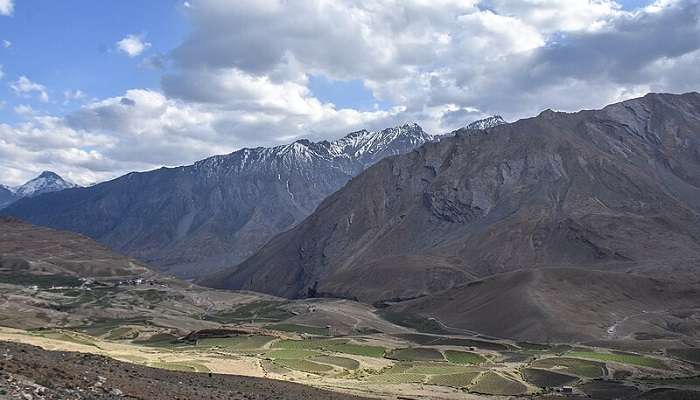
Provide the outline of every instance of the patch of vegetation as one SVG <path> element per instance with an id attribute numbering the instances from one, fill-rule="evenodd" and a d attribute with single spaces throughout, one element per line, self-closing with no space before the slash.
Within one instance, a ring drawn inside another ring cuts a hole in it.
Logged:
<path id="1" fill-rule="evenodd" d="M 280 331 L 302 333 L 319 336 L 330 336 L 329 328 L 326 328 L 295 324 L 286 323 L 277 324 L 268 325 L 264 328 Z"/>
<path id="2" fill-rule="evenodd" d="M 167 333 L 159 333 L 154 335 L 144 340 L 137 340 L 133 342 L 135 343 L 147 346 L 156 347 L 170 347 L 175 346 L 179 344 L 177 336 Z"/>
<path id="3" fill-rule="evenodd" d="M 360 363 L 356 360 L 350 358 L 324 355 L 316 356 L 310 358 L 310 360 L 316 362 L 320 363 L 333 365 L 350 370 L 355 370 L 360 367 Z"/>
<path id="4" fill-rule="evenodd" d="M 577 357 L 596 360 L 614 362 L 658 369 L 667 369 L 668 367 L 664 362 L 658 359 L 640 355 L 629 353 L 599 353 L 591 351 L 579 351 L 577 352 L 571 352 L 567 353 L 567 356 L 572 357 Z"/>
<path id="5" fill-rule="evenodd" d="M 35 331 L 33 332 L 39 336 L 51 339 L 69 342 L 77 344 L 85 345 L 99 348 L 94 341 L 88 338 L 81 335 L 67 332 L 59 331 L 47 330 L 49 331 Z"/>
<path id="6" fill-rule="evenodd" d="M 207 315 L 206 319 L 222 323 L 231 323 L 241 321 L 259 321 L 276 322 L 284 320 L 295 315 L 280 307 L 287 303 L 282 302 L 268 301 L 258 301 L 242 305 L 230 312 L 217 313 Z"/>
<path id="7" fill-rule="evenodd" d="M 349 341 L 346 339 L 308 339 L 304 340 L 282 340 L 275 342 L 272 346 L 273 348 L 288 349 L 321 349 L 328 345 L 339 344 L 343 344 Z"/>
<path id="8" fill-rule="evenodd" d="M 367 345 L 363 345 L 348 343 L 336 343 L 323 346 L 323 349 L 328 351 L 369 357 L 380 358 L 384 357 L 386 350 L 384 347 Z"/>
<path id="9" fill-rule="evenodd" d="M 401 334 L 396 336 L 421 345 L 435 345 L 450 346 L 473 347 L 489 350 L 498 351 L 505 351 L 511 349 L 511 346 L 505 344 L 474 339 L 448 337 L 420 334 Z"/>
<path id="10" fill-rule="evenodd" d="M 429 384 L 458 388 L 466 388 L 470 386 L 474 381 L 477 378 L 481 375 L 481 372 L 462 372 L 464 373 L 459 373 L 443 375 L 435 375 L 430 377 L 427 382 Z"/>
<path id="11" fill-rule="evenodd" d="M 261 349 L 275 338 L 270 336 L 254 335 L 249 336 L 241 336 L 222 338 L 207 338 L 198 340 L 196 347 L 202 347 L 209 348 L 214 347 L 232 350 L 252 350 Z"/>
<path id="12" fill-rule="evenodd" d="M 534 343 L 528 342 L 519 342 L 518 341 L 517 346 L 524 350 L 539 351 L 546 351 L 550 350 L 551 346 L 543 344 Z"/>
<path id="13" fill-rule="evenodd" d="M 420 332 L 429 333 L 445 334 L 446 333 L 450 333 L 442 327 L 436 320 L 427 318 L 407 313 L 403 313 L 384 310 L 377 312 L 380 316 L 388 321 L 398 325 L 415 329 Z"/>
<path id="14" fill-rule="evenodd" d="M 535 360 L 531 365 L 533 367 L 548 369 L 556 369 L 561 372 L 587 378 L 599 378 L 604 376 L 608 373 L 604 363 L 574 358 L 558 357 L 553 357 L 551 358 L 547 358 Z"/>
<path id="15" fill-rule="evenodd" d="M 199 363 L 187 361 L 180 361 L 176 362 L 157 362 L 149 363 L 152 367 L 175 371 L 190 372 L 210 372 L 209 368 Z"/>
<path id="16" fill-rule="evenodd" d="M 0 283 L 22 286 L 31 286 L 35 285 L 40 288 L 44 289 L 54 287 L 77 287 L 81 286 L 82 282 L 79 278 L 73 276 L 53 274 L 47 275 L 38 275 L 21 273 L 19 274 L 0 274 Z"/>
<path id="17" fill-rule="evenodd" d="M 435 349 L 429 348 L 404 348 L 402 349 L 395 349 L 386 355 L 387 358 L 403 361 L 445 361 L 442 353 Z"/>
<path id="18" fill-rule="evenodd" d="M 511 396 L 523 394 L 527 392 L 527 387 L 522 383 L 502 376 L 494 372 L 488 372 L 481 375 L 474 386 L 471 387 L 470 391 L 483 394 L 496 395 L 504 395 Z"/>
<path id="19" fill-rule="evenodd" d="M 349 343 L 347 339 L 309 339 L 305 340 L 282 340 L 273 344 L 273 348 L 290 349 L 311 349 L 324 350 L 330 352 L 342 353 L 356 355 L 379 358 L 383 357 L 386 350 L 384 347 L 376 346 L 364 345 Z"/>
<path id="20" fill-rule="evenodd" d="M 137 337 L 139 333 L 138 331 L 132 328 L 128 327 L 122 327 L 111 330 L 107 338 L 109 340 L 120 340 L 133 339 Z"/>
<path id="21" fill-rule="evenodd" d="M 264 370 L 268 373 L 283 374 L 290 372 L 291 371 L 287 368 L 277 364 L 275 362 L 268 360 L 261 360 L 261 365 Z"/>
<path id="22" fill-rule="evenodd" d="M 182 295 L 156 289 L 147 289 L 145 290 L 133 290 L 129 292 L 131 294 L 142 299 L 147 303 L 160 303 L 166 301 L 170 299 L 178 298 L 182 298 Z"/>
<path id="23" fill-rule="evenodd" d="M 538 387 L 545 388 L 558 387 L 571 384 L 579 380 L 578 377 L 547 370 L 532 368 L 526 368 L 522 370 L 523 379 L 528 382 Z"/>
<path id="24" fill-rule="evenodd" d="M 302 359 L 319 355 L 321 355 L 320 353 L 312 350 L 298 349 L 290 349 L 286 350 L 277 350 L 269 351 L 264 353 L 264 357 L 269 358 L 276 360 L 283 359 Z"/>
<path id="25" fill-rule="evenodd" d="M 486 362 L 487 360 L 486 358 L 476 353 L 471 352 L 448 350 L 444 352 L 445 357 L 448 361 L 452 363 L 463 364 L 480 364 Z"/>
<path id="26" fill-rule="evenodd" d="M 303 359 L 276 359 L 274 363 L 286 368 L 292 369 L 304 372 L 318 374 L 331 371 L 334 369 L 331 366 L 317 363 Z"/>

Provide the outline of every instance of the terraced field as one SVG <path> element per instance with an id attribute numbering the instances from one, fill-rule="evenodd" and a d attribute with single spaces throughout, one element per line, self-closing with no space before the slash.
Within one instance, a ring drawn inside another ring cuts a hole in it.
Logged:
<path id="1" fill-rule="evenodd" d="M 607 369 L 604 363 L 573 358 L 557 357 L 553 357 L 535 360 L 531 365 L 531 366 L 544 369 L 555 369 L 560 372 L 586 378 L 599 378 L 605 376 L 607 373 Z"/>
<path id="2" fill-rule="evenodd" d="M 625 364 L 629 364 L 644 367 L 659 369 L 665 369 L 669 367 L 665 363 L 658 359 L 650 357 L 634 354 L 610 353 L 603 353 L 587 351 L 574 351 L 566 354 L 566 356 L 597 360 L 607 362 L 615 362 Z"/>
<path id="3" fill-rule="evenodd" d="M 495 372 L 488 372 L 481 375 L 474 386 L 470 390 L 474 392 L 492 395 L 517 395 L 527 393 L 527 387 L 520 382 L 507 378 L 500 374 Z"/>
<path id="4" fill-rule="evenodd" d="M 568 375 L 553 371 L 534 368 L 526 368 L 521 371 L 525 381 L 541 388 L 548 388 L 574 384 L 580 379 L 576 376 Z"/>
<path id="5" fill-rule="evenodd" d="M 387 354 L 387 358 L 402 361 L 444 361 L 445 359 L 441 352 L 435 349 L 423 347 L 425 348 L 408 348 L 396 349 Z"/>

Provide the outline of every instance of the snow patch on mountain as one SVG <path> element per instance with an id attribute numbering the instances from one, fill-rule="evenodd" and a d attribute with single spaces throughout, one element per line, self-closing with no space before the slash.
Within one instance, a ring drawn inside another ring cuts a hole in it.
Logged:
<path id="1" fill-rule="evenodd" d="M 72 188 L 78 187 L 78 185 L 65 180 L 56 173 L 49 171 L 44 171 L 37 177 L 14 189 L 15 196 L 22 197 L 31 197 L 46 193 Z"/>

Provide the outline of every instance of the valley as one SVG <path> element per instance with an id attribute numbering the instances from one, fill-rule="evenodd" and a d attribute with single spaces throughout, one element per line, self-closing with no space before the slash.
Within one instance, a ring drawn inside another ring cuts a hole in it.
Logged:
<path id="1" fill-rule="evenodd" d="M 395 155 L 367 165 L 314 210 L 275 228 L 282 231 L 240 263 L 189 282 L 105 246 L 82 234 L 31 224 L 11 215 L 0 219 L 0 397 L 41 399 L 142 398 L 215 398 L 544 399 L 692 399 L 700 393 L 700 285 L 695 264 L 700 257 L 696 211 L 700 206 L 694 194 L 697 145 L 690 133 L 700 128 L 700 95 L 652 95 L 596 110 L 570 114 L 544 112 L 534 119 L 464 130 L 419 145 L 414 142 Z M 62 204 L 60 219 L 68 221 L 86 211 L 83 223 L 106 221 L 92 211 L 107 211 L 131 180 L 159 180 L 167 174 L 175 190 L 192 171 L 242 171 L 247 150 L 184 168 L 132 175 L 89 188 L 74 188 L 19 201 L 5 211 L 43 215 L 49 204 Z M 259 151 L 258 171 L 268 152 L 274 152 L 279 168 L 302 159 L 289 153 L 337 149 L 338 143 L 297 142 L 289 146 Z M 350 148 L 382 136 L 359 131 L 344 138 Z M 167 251 L 140 239 L 153 235 L 140 227 L 137 235 L 127 235 L 134 246 Z M 178 232 L 187 233 L 178 212 L 153 218 L 176 223 Z M 159 238 L 185 252 L 193 244 L 176 240 Z M 174 204 L 155 187 L 159 199 L 151 204 Z M 222 249 L 217 244 L 197 250 L 209 255 Z M 213 231 L 203 230 L 200 243 L 210 244 Z M 206 217 L 211 223 L 231 222 L 218 214 Z M 300 199 L 285 185 L 286 195 L 275 200 Z M 416 133 L 408 126 L 384 134 Z M 151 224 L 132 212 L 139 224 Z M 268 230 L 255 244 L 275 233 Z M 146 203 L 154 198 L 141 192 Z"/>

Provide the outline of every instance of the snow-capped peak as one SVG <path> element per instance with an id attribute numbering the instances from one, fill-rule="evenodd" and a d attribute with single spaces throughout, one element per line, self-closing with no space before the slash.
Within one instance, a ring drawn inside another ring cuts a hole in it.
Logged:
<path id="1" fill-rule="evenodd" d="M 79 186 L 65 180 L 56 173 L 49 171 L 44 171 L 37 177 L 16 188 L 15 190 L 15 194 L 20 197 L 32 197 L 40 194 L 62 190 Z"/>
<path id="2" fill-rule="evenodd" d="M 469 123 L 466 127 L 467 130 L 480 130 L 492 128 L 501 125 L 508 123 L 499 115 L 495 115 L 485 118 Z"/>

